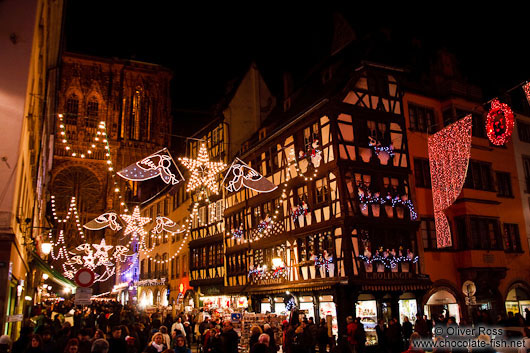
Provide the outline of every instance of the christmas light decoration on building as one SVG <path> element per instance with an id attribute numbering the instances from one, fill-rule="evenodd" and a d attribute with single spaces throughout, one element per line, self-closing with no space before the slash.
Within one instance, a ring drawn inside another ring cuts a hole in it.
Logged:
<path id="1" fill-rule="evenodd" d="M 82 226 L 90 230 L 100 230 L 109 227 L 114 231 L 118 231 L 123 229 L 118 220 L 119 219 L 117 214 L 113 212 L 108 212 L 101 215 Z"/>
<path id="2" fill-rule="evenodd" d="M 509 139 L 513 131 L 514 125 L 514 114 L 510 107 L 504 103 L 500 103 L 497 99 L 493 99 L 491 103 L 491 108 L 487 115 L 486 126 L 486 132 L 489 140 L 495 145 L 504 145 Z"/>
<path id="3" fill-rule="evenodd" d="M 381 197 L 380 193 L 376 193 L 372 194 L 364 184 L 359 183 L 358 188 L 358 195 L 361 206 L 365 208 L 370 204 L 376 204 L 383 205 L 388 204 L 395 208 L 396 205 L 401 205 L 406 206 L 409 210 L 411 220 L 417 220 L 417 214 L 414 207 L 412 202 L 406 195 L 393 197 L 389 194 L 385 197 Z"/>
<path id="4" fill-rule="evenodd" d="M 143 227 L 145 225 L 151 221 L 151 218 L 147 217 L 140 217 L 140 210 L 138 206 L 136 206 L 133 211 L 133 215 L 122 214 L 121 217 L 127 224 L 123 234 L 126 236 L 132 233 L 131 239 L 135 239 L 139 240 L 143 236 L 147 234 Z"/>
<path id="5" fill-rule="evenodd" d="M 244 234 L 243 226 L 241 224 L 240 227 L 236 229 L 233 229 L 231 230 L 232 238 L 238 239 L 242 239 Z"/>
<path id="6" fill-rule="evenodd" d="M 297 205 L 299 206 L 294 207 L 291 213 L 291 216 L 293 220 L 293 222 L 297 222 L 295 221 L 298 220 L 298 217 L 304 217 L 309 213 L 309 209 L 305 201 L 302 201 L 302 204 Z"/>
<path id="7" fill-rule="evenodd" d="M 136 162 L 123 169 L 117 173 L 120 176 L 125 179 L 133 181 L 143 181 L 159 177 L 162 179 L 165 184 L 175 185 L 184 179 L 180 171 L 174 161 L 167 148 L 165 148 L 148 156 L 139 161 Z"/>
<path id="8" fill-rule="evenodd" d="M 467 172 L 471 152 L 472 128 L 472 117 L 469 115 L 464 118 L 446 127 L 442 130 L 428 137 L 428 141 L 429 157 L 432 187 L 437 244 L 438 248 L 448 247 L 452 245 L 451 234 L 449 224 L 444 212 L 448 208 L 455 202 L 463 187 Z"/>
<path id="9" fill-rule="evenodd" d="M 242 186 L 260 193 L 267 193 L 276 190 L 278 187 L 258 172 L 250 167 L 238 158 L 236 158 L 227 172 L 222 182 L 224 184 L 226 180 L 228 185 L 224 187 L 230 192 L 236 192 L 240 190 Z"/>
<path id="10" fill-rule="evenodd" d="M 391 142 L 389 146 L 382 146 L 381 143 L 371 136 L 368 136 L 369 142 L 369 146 L 373 148 L 376 155 L 379 156 L 380 153 L 387 153 L 389 157 L 395 156 L 394 155 L 394 150 L 393 145 Z"/>
<path id="11" fill-rule="evenodd" d="M 413 256 L 413 253 L 409 256 L 393 256 L 384 251 L 385 255 L 381 256 L 378 250 L 374 256 L 369 257 L 362 255 L 357 256 L 367 264 L 381 263 L 388 269 L 392 269 L 397 267 L 399 263 L 403 263 L 407 262 L 415 264 L 419 261 L 419 256 Z"/>
<path id="12" fill-rule="evenodd" d="M 527 82 L 523 85 L 523 89 L 527 100 L 529 105 L 530 105 L 530 82 Z"/>
<path id="13" fill-rule="evenodd" d="M 176 234 L 185 232 L 186 230 L 185 226 L 179 226 L 177 223 L 170 219 L 166 217 L 161 216 L 157 216 L 154 228 L 152 229 L 152 233 L 156 234 L 160 234 L 165 231 L 166 232 L 168 232 L 172 234 Z"/>
<path id="14" fill-rule="evenodd" d="M 214 194 L 218 194 L 218 186 L 216 182 L 217 175 L 226 168 L 226 164 L 219 162 L 210 162 L 205 144 L 202 144 L 199 150 L 197 159 L 183 158 L 179 158 L 182 164 L 190 171 L 191 175 L 187 185 L 186 191 L 188 192 L 193 191 L 201 187 L 205 188 Z M 200 196 L 204 194 L 204 190 L 201 190 Z"/>

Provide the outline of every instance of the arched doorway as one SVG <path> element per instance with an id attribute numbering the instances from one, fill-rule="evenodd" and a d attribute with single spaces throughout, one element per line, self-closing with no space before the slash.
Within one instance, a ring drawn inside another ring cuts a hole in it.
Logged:
<path id="1" fill-rule="evenodd" d="M 522 314 L 525 318 L 525 309 L 530 309 L 530 296 L 526 288 L 522 284 L 518 283 L 511 287 L 507 294 L 505 302 L 506 312 L 512 312 L 514 315 L 518 313 Z"/>
<path id="2" fill-rule="evenodd" d="M 457 300 L 455 296 L 452 291 L 447 288 L 440 288 L 433 293 L 429 298 L 425 306 L 425 312 L 429 318 L 436 318 L 443 314 L 445 318 L 446 317 L 454 317 L 457 323 L 461 322 L 460 321 L 460 308 Z"/>

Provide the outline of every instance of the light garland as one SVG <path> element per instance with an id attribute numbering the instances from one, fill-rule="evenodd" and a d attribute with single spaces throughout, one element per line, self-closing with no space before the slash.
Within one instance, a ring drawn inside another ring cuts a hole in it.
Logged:
<path id="1" fill-rule="evenodd" d="M 380 142 L 375 139 L 371 136 L 368 136 L 369 140 L 369 146 L 373 148 L 376 155 L 379 156 L 380 153 L 386 153 L 391 157 L 395 156 L 394 155 L 394 150 L 392 142 L 389 146 L 382 146 Z"/>
<path id="2" fill-rule="evenodd" d="M 286 304 L 286 306 L 285 307 L 287 311 L 292 311 L 296 306 L 296 304 L 294 298 L 291 297 Z"/>
<path id="3" fill-rule="evenodd" d="M 467 172 L 471 152 L 472 130 L 472 116 L 469 115 L 464 118 L 446 127 L 428 138 L 428 146 L 433 200 L 437 243 L 437 248 L 447 247 L 452 245 L 451 234 L 449 223 L 443 211 L 448 208 L 455 202 L 463 187 Z"/>
<path id="4" fill-rule="evenodd" d="M 73 218 L 75 218 L 76 227 L 79 233 L 80 238 L 83 239 L 85 238 L 83 229 L 80 223 L 79 216 L 77 209 L 76 199 L 75 197 L 71 197 L 67 212 L 65 218 L 59 219 L 57 214 L 55 197 L 53 194 L 51 197 L 51 202 L 52 214 L 55 220 L 59 223 L 66 223 L 70 218 L 73 213 Z"/>
<path id="5" fill-rule="evenodd" d="M 392 269 L 397 267 L 399 263 L 409 262 L 414 264 L 419 261 L 419 256 L 412 257 L 402 256 L 392 256 L 390 255 L 385 257 L 376 252 L 375 256 L 369 257 L 362 255 L 357 256 L 367 264 L 380 263 L 384 265 L 388 269 Z"/>
<path id="6" fill-rule="evenodd" d="M 302 204 L 295 207 L 292 211 L 291 217 L 292 217 L 294 223 L 300 216 L 305 217 L 309 212 L 309 210 L 307 204 L 303 201 L 302 200 Z"/>
<path id="7" fill-rule="evenodd" d="M 106 159 L 107 169 L 111 174 L 113 180 L 114 190 L 117 194 L 121 191 L 116 180 L 116 175 L 114 172 L 114 167 L 111 156 L 107 130 L 105 121 L 100 121 L 96 134 L 89 148 L 85 151 L 74 151 L 73 147 L 68 141 L 65 127 L 64 116 L 63 114 L 58 114 L 60 133 L 60 141 L 65 145 L 65 149 L 71 157 L 86 159 L 84 158 L 95 158 L 93 152 L 97 147 L 98 144 L 102 144 Z M 117 196 L 120 201 L 120 206 L 124 206 L 124 212 L 128 212 L 128 208 L 125 202 L 120 200 L 124 199 L 121 193 Z"/>
<path id="8" fill-rule="evenodd" d="M 489 140 L 495 145 L 504 145 L 509 139 L 513 131 L 514 125 L 514 114 L 510 107 L 504 103 L 500 103 L 497 99 L 493 99 L 491 103 L 491 108 L 487 115 L 486 126 L 486 132 Z"/>
<path id="9" fill-rule="evenodd" d="M 218 186 L 216 182 L 217 175 L 224 169 L 226 168 L 226 164 L 222 162 L 210 162 L 205 144 L 202 144 L 199 150 L 197 159 L 183 158 L 179 158 L 182 164 L 190 171 L 191 175 L 187 185 L 186 191 L 188 192 L 193 191 L 202 186 L 214 194 L 218 194 Z M 205 191 L 201 190 L 201 196 Z"/>
<path id="10" fill-rule="evenodd" d="M 231 237 L 234 238 L 240 239 L 244 236 L 244 232 L 243 227 L 241 224 L 240 227 L 237 229 L 232 229 L 231 232 L 233 236 Z"/>
<path id="11" fill-rule="evenodd" d="M 380 193 L 374 193 L 373 196 L 361 182 L 358 185 L 359 190 L 358 195 L 360 203 L 365 207 L 369 204 L 377 204 L 384 205 L 390 203 L 393 208 L 399 204 L 405 206 L 409 209 L 410 217 L 413 221 L 417 219 L 417 213 L 411 200 L 407 198 L 408 199 L 402 199 L 406 196 L 399 197 L 399 196 L 392 197 L 389 193 L 386 197 L 380 197 Z"/>
<path id="12" fill-rule="evenodd" d="M 118 231 L 122 229 L 122 227 L 118 221 L 118 215 L 113 212 L 108 212 L 101 215 L 87 223 L 83 227 L 90 230 L 100 230 L 109 227 L 114 231 Z"/>

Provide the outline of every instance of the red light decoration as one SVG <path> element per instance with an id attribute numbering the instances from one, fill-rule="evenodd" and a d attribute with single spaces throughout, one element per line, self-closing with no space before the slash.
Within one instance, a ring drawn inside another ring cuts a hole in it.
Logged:
<path id="1" fill-rule="evenodd" d="M 506 103 L 501 103 L 495 98 L 491 103 L 491 108 L 487 115 L 486 128 L 488 139 L 495 145 L 504 145 L 509 139 L 512 133 L 514 126 L 514 114 L 510 107 Z"/>
<path id="2" fill-rule="evenodd" d="M 428 141 L 429 156 L 432 187 L 437 243 L 438 248 L 448 247 L 452 245 L 451 234 L 448 221 L 444 213 L 456 200 L 462 189 L 466 177 L 471 150 L 472 130 L 472 117 L 469 115 L 464 118 L 448 126 L 434 135 L 429 136 Z"/>

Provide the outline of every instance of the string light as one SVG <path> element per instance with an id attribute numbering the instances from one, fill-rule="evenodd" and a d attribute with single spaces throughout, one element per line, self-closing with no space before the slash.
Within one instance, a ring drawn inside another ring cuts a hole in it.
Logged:
<path id="1" fill-rule="evenodd" d="M 463 187 L 467 172 L 471 152 L 472 130 L 472 116 L 470 115 L 446 127 L 442 130 L 428 137 L 428 145 L 435 221 L 437 244 L 437 248 L 447 247 L 452 245 L 451 234 L 449 224 L 444 212 L 449 207 L 455 202 Z"/>
<path id="2" fill-rule="evenodd" d="M 139 206 L 135 206 L 132 215 L 122 214 L 121 217 L 127 224 L 123 234 L 126 236 L 132 233 L 131 239 L 139 239 L 137 235 L 143 236 L 147 234 L 143 227 L 143 226 L 151 221 L 151 218 L 147 217 L 140 217 L 140 211 Z"/>
<path id="3" fill-rule="evenodd" d="M 373 195 L 361 181 L 358 185 L 359 193 L 358 197 L 360 202 L 365 210 L 368 204 L 377 204 L 384 205 L 390 203 L 393 208 L 399 204 L 405 206 L 409 209 L 410 215 L 411 220 L 417 220 L 417 213 L 411 200 L 407 198 L 405 199 L 406 195 L 401 197 L 397 196 L 393 197 L 389 194 L 385 197 L 380 197 L 380 194 L 376 192 Z"/>
<path id="4" fill-rule="evenodd" d="M 530 82 L 526 82 L 523 86 L 523 89 L 527 99 L 529 106 L 530 104 Z"/>
<path id="5" fill-rule="evenodd" d="M 412 257 L 404 256 L 388 256 L 384 257 L 377 253 L 376 255 L 369 257 L 362 255 L 357 256 L 367 264 L 372 264 L 378 262 L 384 265 L 388 269 L 392 269 L 397 267 L 399 263 L 409 262 L 414 264 L 419 261 L 419 256 L 410 256 Z"/>
<path id="6" fill-rule="evenodd" d="M 514 126 L 514 114 L 510 107 L 504 103 L 500 103 L 497 99 L 493 99 L 491 103 L 491 108 L 487 115 L 486 126 L 486 132 L 489 140 L 495 145 L 503 145 L 510 139 Z"/>
<path id="7" fill-rule="evenodd" d="M 226 164 L 222 162 L 210 162 L 205 144 L 202 144 L 199 150 L 197 159 L 183 158 L 179 158 L 182 164 L 190 171 L 191 175 L 187 185 L 187 192 L 193 191 L 202 186 L 214 194 L 218 194 L 218 186 L 216 182 L 216 179 L 219 172 L 226 168 Z M 204 193 L 201 190 L 201 195 Z"/>

